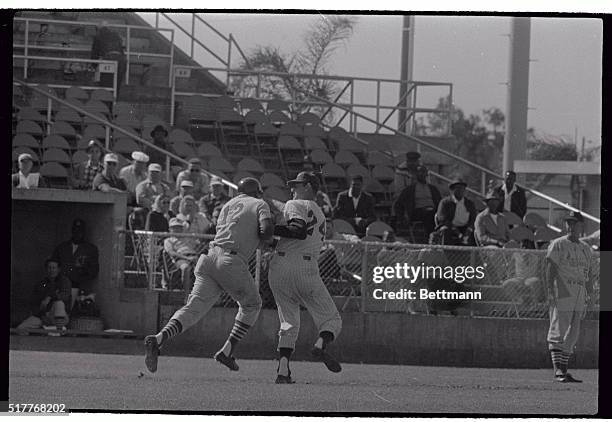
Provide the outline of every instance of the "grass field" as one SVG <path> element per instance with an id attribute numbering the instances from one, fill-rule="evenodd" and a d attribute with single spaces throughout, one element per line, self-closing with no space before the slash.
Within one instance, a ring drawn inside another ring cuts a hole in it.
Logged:
<path id="1" fill-rule="evenodd" d="M 581 384 L 558 384 L 551 380 L 552 370 L 494 369 L 345 364 L 341 374 L 329 373 L 321 363 L 292 362 L 292 370 L 296 385 L 274 385 L 276 365 L 275 361 L 239 360 L 240 372 L 231 372 L 210 358 L 160 357 L 158 373 L 147 373 L 142 356 L 10 350 L 10 403 L 64 403 L 68 409 L 83 409 L 201 411 L 283 411 L 436 413 L 440 412 L 540 414 L 545 413 L 564 415 L 592 414 L 597 412 L 597 370 L 574 370 L 573 375 L 585 381 Z"/>

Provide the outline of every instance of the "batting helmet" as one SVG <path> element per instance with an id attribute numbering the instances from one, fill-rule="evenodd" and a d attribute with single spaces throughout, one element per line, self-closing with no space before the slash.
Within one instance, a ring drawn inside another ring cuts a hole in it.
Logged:
<path id="1" fill-rule="evenodd" d="M 259 181 L 256 179 L 251 177 L 247 177 L 242 179 L 238 182 L 238 192 L 251 196 L 256 196 L 262 194 L 262 190 Z"/>

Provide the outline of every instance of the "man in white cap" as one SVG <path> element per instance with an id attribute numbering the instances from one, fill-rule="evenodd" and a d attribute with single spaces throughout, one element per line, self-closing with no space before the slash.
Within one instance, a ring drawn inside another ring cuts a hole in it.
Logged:
<path id="1" fill-rule="evenodd" d="M 28 189 L 42 187 L 47 187 L 45 180 L 40 174 L 31 172 L 33 165 L 33 159 L 30 153 L 23 153 L 18 156 L 18 162 L 19 172 L 12 174 L 12 183 L 13 187 L 18 188 Z"/>
<path id="2" fill-rule="evenodd" d="M 75 166 L 74 177 L 74 187 L 80 189 L 91 190 L 93 181 L 96 175 L 104 170 L 103 157 L 103 149 L 100 143 L 95 139 L 91 139 L 88 143 L 86 151 L 89 159 L 80 163 Z"/>
<path id="3" fill-rule="evenodd" d="M 169 210 L 175 216 L 179 214 L 180 203 L 183 197 L 189 195 L 193 195 L 193 191 L 194 185 L 190 180 L 183 180 L 180 184 L 179 190 L 179 194 L 171 199 Z"/>
<path id="4" fill-rule="evenodd" d="M 138 206 L 146 208 L 150 210 L 155 196 L 162 194 L 169 196 L 170 194 L 170 187 L 162 181 L 162 168 L 160 164 L 153 163 L 148 166 L 148 178 L 138 184 L 135 189 L 136 199 Z"/>
<path id="5" fill-rule="evenodd" d="M 136 198 L 135 196 L 136 186 L 147 178 L 147 169 L 146 165 L 149 161 L 149 156 L 141 151 L 134 151 L 131 156 L 133 160 L 132 164 L 126 166 L 121 169 L 119 173 L 119 178 L 123 180 L 131 197 L 128 203 L 134 203 Z"/>
<path id="6" fill-rule="evenodd" d="M 199 206 L 200 212 L 204 213 L 209 219 L 213 220 L 213 213 L 216 208 L 222 208 L 224 204 L 228 202 L 230 199 L 225 190 L 223 183 L 219 177 L 212 177 L 210 184 L 210 192 L 202 197 L 199 202 Z"/>
<path id="7" fill-rule="evenodd" d="M 95 177 L 92 184 L 92 189 L 97 191 L 108 192 L 126 192 L 127 188 L 124 181 L 116 176 L 118 161 L 117 155 L 113 153 L 109 153 L 104 156 L 104 169 L 102 173 L 98 173 Z"/>

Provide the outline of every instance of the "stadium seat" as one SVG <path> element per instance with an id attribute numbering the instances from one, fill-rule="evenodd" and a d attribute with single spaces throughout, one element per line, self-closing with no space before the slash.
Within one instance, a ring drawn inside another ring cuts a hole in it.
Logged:
<path id="1" fill-rule="evenodd" d="M 375 236 L 382 239 L 383 236 L 385 231 L 393 231 L 393 229 L 387 224 L 381 221 L 374 221 L 367 226 L 366 231 L 366 236 Z"/>
<path id="2" fill-rule="evenodd" d="M 222 154 L 218 147 L 211 143 L 205 142 L 201 144 L 200 145 L 197 150 L 197 156 L 200 157 L 204 158 L 217 157 L 222 157 Z"/>
<path id="3" fill-rule="evenodd" d="M 523 226 L 523 220 L 516 214 L 510 211 L 503 211 L 502 215 L 503 215 L 506 221 L 506 224 L 511 227 L 514 226 Z"/>
<path id="4" fill-rule="evenodd" d="M 40 149 L 41 145 L 31 134 L 22 133 L 14 136 L 12 140 L 12 147 L 26 147 L 34 149 Z"/>
<path id="5" fill-rule="evenodd" d="M 356 175 L 360 175 L 362 176 L 364 180 L 364 184 L 368 183 L 370 176 L 368 169 L 357 163 L 358 164 L 352 164 L 347 168 L 346 173 L 348 177 L 352 177 Z"/>
<path id="6" fill-rule="evenodd" d="M 194 95 L 186 98 L 182 103 L 182 111 L 187 117 L 190 123 L 195 124 L 213 127 L 216 117 L 215 105 L 212 99 L 199 95 Z"/>
<path id="7" fill-rule="evenodd" d="M 289 122 L 284 124 L 280 127 L 279 134 L 281 136 L 285 135 L 289 136 L 293 136 L 299 138 L 303 138 L 303 129 L 295 123 L 291 122 Z"/>
<path id="8" fill-rule="evenodd" d="M 67 169 L 63 166 L 57 162 L 47 162 L 42 165 L 40 169 L 40 173 L 46 180 L 51 188 L 67 188 L 69 180 L 69 175 Z"/>
<path id="9" fill-rule="evenodd" d="M 227 160 L 223 157 L 218 157 L 209 161 L 209 166 L 210 170 L 214 172 L 214 170 L 216 170 L 224 172 L 233 172 L 234 170 L 234 166 Z"/>
<path id="10" fill-rule="evenodd" d="M 320 125 L 320 118 L 316 114 L 309 112 L 304 112 L 306 113 L 299 114 L 296 118 L 296 123 L 299 125 L 304 127 L 307 126 L 316 125 L 314 126 Z"/>
<path id="11" fill-rule="evenodd" d="M 265 173 L 260 177 L 260 182 L 263 188 L 265 188 L 273 186 L 281 187 L 281 188 L 286 186 L 285 182 L 277 175 L 272 173 Z"/>
<path id="12" fill-rule="evenodd" d="M 72 148 L 63 136 L 55 134 L 48 136 L 44 138 L 42 142 L 42 146 L 44 149 L 53 148 L 58 148 L 64 150 L 68 150 Z"/>
<path id="13" fill-rule="evenodd" d="M 76 107 L 83 108 L 84 104 L 83 101 L 82 101 L 77 98 L 66 98 L 65 101 L 70 104 L 75 106 Z M 59 109 L 59 111 L 64 110 L 73 110 L 74 112 L 74 109 L 66 105 L 62 104 Z"/>
<path id="14" fill-rule="evenodd" d="M 268 117 L 263 111 L 255 109 L 256 110 L 250 110 L 244 117 L 244 121 L 247 126 L 250 125 L 255 125 L 261 123 L 270 123 L 270 121 Z"/>
<path id="15" fill-rule="evenodd" d="M 136 111 L 133 106 L 132 104 L 124 102 L 118 102 L 114 105 L 113 110 L 113 114 L 115 117 L 121 115 L 136 115 Z"/>
<path id="16" fill-rule="evenodd" d="M 376 179 L 385 185 L 393 181 L 395 177 L 395 173 L 393 169 L 387 166 L 383 165 L 376 165 L 372 170 L 372 177 Z"/>
<path id="17" fill-rule="evenodd" d="M 379 151 L 369 151 L 367 157 L 366 161 L 368 166 L 373 167 L 378 165 L 391 166 L 394 164 L 392 158 L 386 155 Z"/>
<path id="18" fill-rule="evenodd" d="M 264 196 L 268 198 L 274 199 L 279 201 L 284 202 L 288 201 L 290 199 L 290 195 L 288 191 L 287 190 L 277 186 L 271 186 L 264 190 Z"/>
<path id="19" fill-rule="evenodd" d="M 193 147 L 186 143 L 182 141 L 175 141 L 172 145 L 172 150 L 173 148 L 175 154 L 182 158 L 187 158 L 194 157 L 196 156 L 196 152 Z"/>
<path id="20" fill-rule="evenodd" d="M 91 118 L 88 116 L 84 116 L 83 118 L 83 122 L 85 125 L 92 124 L 101 124 L 106 121 L 108 120 L 106 115 L 100 112 L 90 112 L 93 116 L 97 117 L 97 119 Z"/>
<path id="21" fill-rule="evenodd" d="M 347 151 L 363 153 L 367 145 L 362 144 L 356 140 L 350 138 L 347 139 L 341 139 L 337 141 L 337 149 L 340 150 L 347 150 Z"/>
<path id="22" fill-rule="evenodd" d="M 119 126 L 124 127 L 128 127 L 133 129 L 140 130 L 141 126 L 141 122 L 132 114 L 120 114 L 114 119 L 113 123 Z"/>
<path id="23" fill-rule="evenodd" d="M 331 140 L 336 142 L 340 140 L 347 139 L 351 140 L 351 136 L 346 132 L 346 130 L 338 126 L 335 126 L 330 129 L 328 133 L 328 138 Z"/>
<path id="24" fill-rule="evenodd" d="M 364 185 L 363 189 L 368 192 L 373 194 L 376 199 L 377 204 L 382 200 L 384 200 L 386 190 L 385 186 L 381 184 L 378 180 L 372 178 L 366 179 L 364 176 L 364 180 L 368 180 Z M 348 170 L 347 173 L 348 175 Z"/>
<path id="25" fill-rule="evenodd" d="M 345 167 L 354 164 L 359 164 L 359 161 L 357 157 L 351 152 L 347 150 L 341 150 L 336 153 L 336 154 L 334 158 L 334 162 L 339 165 Z"/>
<path id="26" fill-rule="evenodd" d="M 87 139 L 92 139 L 92 138 L 100 140 L 106 140 L 106 131 L 104 127 L 100 125 L 94 124 L 90 124 L 92 125 L 87 126 L 83 132 L 82 138 Z"/>
<path id="27" fill-rule="evenodd" d="M 530 229 L 522 225 L 520 225 L 513 228 L 509 233 L 510 239 L 520 242 L 526 239 L 529 240 L 535 240 L 534 234 Z"/>
<path id="28" fill-rule="evenodd" d="M 344 220 L 340 219 L 333 219 L 332 224 L 333 222 L 334 231 L 338 233 L 356 235 L 356 233 L 354 227 L 348 222 Z"/>
<path id="29" fill-rule="evenodd" d="M 31 107 L 22 107 L 19 111 L 16 118 L 20 121 L 26 120 L 41 123 L 46 121 L 46 115 L 41 114 L 36 110 Z"/>
<path id="30" fill-rule="evenodd" d="M 84 151 L 82 150 L 78 150 L 72 155 L 71 159 L 73 164 L 78 164 L 87 161 L 89 158 L 88 154 Z"/>
<path id="31" fill-rule="evenodd" d="M 547 224 L 544 218 L 538 214 L 533 212 L 529 212 L 524 216 L 523 220 L 524 224 L 533 230 L 534 230 L 538 228 L 547 227 Z"/>
<path id="32" fill-rule="evenodd" d="M 102 101 L 100 102 L 107 103 L 113 103 L 114 99 L 112 92 L 108 90 L 102 89 L 97 89 L 93 91 L 92 90 L 90 97 L 93 100 Z"/>
<path id="33" fill-rule="evenodd" d="M 87 92 L 83 89 L 75 86 L 71 86 L 66 90 L 65 94 L 65 98 L 68 99 L 76 99 L 81 101 L 82 102 L 88 101 L 90 97 L 89 96 Z"/>
<path id="34" fill-rule="evenodd" d="M 300 144 L 293 136 L 284 135 L 279 137 L 278 144 L 278 150 L 280 154 L 282 167 L 285 172 L 285 177 L 289 178 L 294 172 L 299 171 L 303 168 L 304 153 Z"/>
<path id="35" fill-rule="evenodd" d="M 321 138 L 309 136 L 304 139 L 304 149 L 308 151 L 317 150 L 322 150 L 326 151 L 327 149 L 327 145 L 323 142 Z"/>
<path id="36" fill-rule="evenodd" d="M 343 168 L 334 163 L 328 163 L 323 166 L 322 170 L 322 174 L 324 178 L 346 178 L 346 174 Z"/>
<path id="37" fill-rule="evenodd" d="M 262 104 L 257 99 L 248 97 L 249 98 L 243 98 L 239 100 L 241 113 L 246 118 L 247 113 L 253 111 L 258 111 L 263 112 L 264 108 Z"/>
<path id="38" fill-rule="evenodd" d="M 255 160 L 251 158 L 244 158 L 237 164 L 236 169 L 238 171 L 245 171 L 250 172 L 256 174 L 264 174 L 265 170 L 261 164 Z"/>
<path id="39" fill-rule="evenodd" d="M 286 114 L 279 110 L 275 110 L 268 114 L 269 121 L 273 124 L 273 125 L 278 126 L 286 124 L 291 122 L 291 121 L 290 117 Z"/>
<path id="40" fill-rule="evenodd" d="M 94 114 L 99 113 L 105 116 L 105 118 L 109 118 L 111 114 L 107 105 L 100 101 L 96 100 L 90 100 L 84 104 L 83 109 L 88 112 Z"/>
<path id="41" fill-rule="evenodd" d="M 322 171 L 321 169 L 324 184 L 330 197 L 334 197 L 338 193 L 348 187 L 347 184 L 346 175 L 345 171 L 341 167 L 334 163 L 328 163 L 323 166 Z"/>
<path id="42" fill-rule="evenodd" d="M 194 139 L 192 137 L 189 133 L 184 130 L 180 129 L 173 129 L 169 134 L 168 140 L 172 145 L 176 142 L 182 142 L 190 145 L 194 145 L 195 143 Z"/>
<path id="43" fill-rule="evenodd" d="M 55 120 L 56 122 L 60 121 L 67 122 L 71 124 L 76 124 L 80 125 L 82 123 L 82 119 L 76 111 L 68 108 L 64 108 L 59 110 L 55 116 Z"/>
<path id="44" fill-rule="evenodd" d="M 140 148 L 137 143 L 132 138 L 123 137 L 115 140 L 112 150 L 117 153 L 124 154 L 128 155 L 135 151 L 140 150 Z"/>
<path id="45" fill-rule="evenodd" d="M 328 135 L 323 128 L 317 125 L 306 125 L 303 129 L 303 133 L 304 137 L 317 137 L 323 139 L 327 139 Z"/>
<path id="46" fill-rule="evenodd" d="M 542 227 L 539 227 L 535 232 L 534 238 L 537 245 L 541 242 L 548 242 L 561 236 L 563 234 L 558 232 L 546 226 Z"/>
<path id="47" fill-rule="evenodd" d="M 317 149 L 310 152 L 310 157 L 313 162 L 314 163 L 320 165 L 328 164 L 329 163 L 333 163 L 333 159 L 329 153 L 325 150 Z"/>
<path id="48" fill-rule="evenodd" d="M 51 162 L 55 162 L 63 164 L 71 164 L 72 162 L 71 157 L 64 150 L 56 148 L 50 148 L 43 151 L 42 162 L 44 163 Z"/>
<path id="49" fill-rule="evenodd" d="M 39 125 L 35 122 L 28 120 L 23 120 L 18 122 L 15 131 L 16 134 L 22 133 L 26 133 L 38 138 L 42 138 L 43 134 L 43 131 Z"/>
<path id="50" fill-rule="evenodd" d="M 246 171 L 237 171 L 232 180 L 236 185 L 241 179 L 249 177 L 252 178 L 256 178 L 256 177 L 253 173 Z"/>
<path id="51" fill-rule="evenodd" d="M 290 107 L 288 102 L 283 100 L 277 99 L 270 99 L 269 101 L 268 99 L 266 106 L 266 110 L 268 114 L 272 113 L 274 111 L 285 111 L 288 115 L 291 112 Z"/>
<path id="52" fill-rule="evenodd" d="M 76 139 L 76 132 L 73 126 L 71 126 L 68 122 L 64 121 L 56 121 L 51 127 L 50 133 L 53 135 L 57 135 L 62 136 L 68 139 L 72 140 Z"/>

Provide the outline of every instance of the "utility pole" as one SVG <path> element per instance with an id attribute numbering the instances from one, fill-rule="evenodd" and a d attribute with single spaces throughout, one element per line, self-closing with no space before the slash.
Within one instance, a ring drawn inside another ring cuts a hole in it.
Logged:
<path id="1" fill-rule="evenodd" d="M 401 70 L 400 81 L 412 81 L 413 77 L 413 63 L 414 41 L 414 26 L 415 20 L 413 15 L 407 15 L 403 17 L 402 39 L 401 58 Z M 399 102 L 400 108 L 398 116 L 398 131 L 410 134 L 412 126 L 405 121 L 408 115 L 406 108 L 412 106 L 412 94 L 407 94 L 410 87 L 407 82 L 400 82 Z"/>

